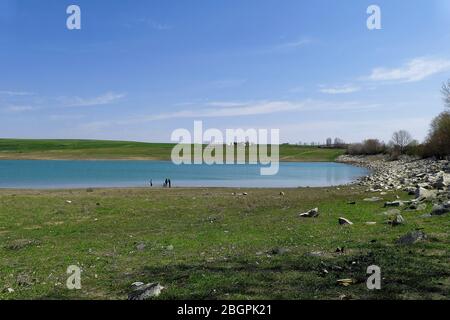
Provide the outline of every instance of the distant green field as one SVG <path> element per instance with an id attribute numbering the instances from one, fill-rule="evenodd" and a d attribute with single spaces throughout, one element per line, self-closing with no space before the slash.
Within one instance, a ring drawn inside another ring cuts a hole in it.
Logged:
<path id="1" fill-rule="evenodd" d="M 128 159 L 143 160 L 170 160 L 171 151 L 175 144 L 167 143 L 150 143 L 118 141 L 80 140 L 33 140 L 11 139 L 0 139 L 0 159 L 113 159 L 124 160 Z M 280 145 L 280 157 L 281 161 L 333 161 L 340 155 L 344 153 L 344 149 L 322 149 L 317 147 L 288 145 Z"/>

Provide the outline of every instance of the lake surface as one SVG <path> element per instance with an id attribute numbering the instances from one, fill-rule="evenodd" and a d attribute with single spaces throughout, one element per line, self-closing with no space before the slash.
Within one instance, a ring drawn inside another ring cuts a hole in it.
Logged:
<path id="1" fill-rule="evenodd" d="M 260 165 L 185 165 L 177 166 L 167 161 L 58 161 L 36 160 L 1 160 L 0 165 L 0 188 L 74 188 L 97 187 L 147 187 L 151 178 L 155 187 L 161 186 L 165 178 L 170 178 L 174 187 L 255 187 L 259 188 L 280 187 L 302 187 L 309 186 L 314 187 L 347 184 L 369 173 L 366 169 L 339 163 L 280 163 L 280 168 L 278 174 L 274 176 L 260 176 Z"/>

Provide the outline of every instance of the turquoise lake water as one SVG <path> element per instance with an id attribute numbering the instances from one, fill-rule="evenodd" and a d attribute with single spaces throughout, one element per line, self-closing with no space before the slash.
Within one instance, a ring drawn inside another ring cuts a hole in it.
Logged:
<path id="1" fill-rule="evenodd" d="M 366 169 L 339 163 L 280 163 L 280 168 L 278 174 L 273 176 L 260 176 L 260 165 L 184 165 L 178 166 L 166 161 L 62 161 L 32 160 L 1 160 L 0 165 L 0 188 L 74 188 L 97 187 L 141 187 L 148 186 L 151 178 L 155 187 L 161 186 L 165 178 L 170 178 L 174 187 L 255 187 L 259 188 L 280 187 L 307 187 L 330 186 L 350 183 L 360 177 L 369 174 Z"/>

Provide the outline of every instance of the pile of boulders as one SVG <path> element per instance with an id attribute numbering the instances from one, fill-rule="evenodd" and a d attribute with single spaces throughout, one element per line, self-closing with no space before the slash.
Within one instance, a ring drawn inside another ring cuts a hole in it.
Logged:
<path id="1" fill-rule="evenodd" d="M 431 215 L 442 215 L 450 212 L 450 160 L 414 159 L 405 157 L 398 160 L 392 161 L 384 157 L 372 157 L 343 155 L 337 160 L 340 162 L 349 163 L 370 169 L 370 175 L 360 178 L 355 184 L 365 187 L 368 192 L 378 193 L 384 195 L 391 191 L 405 191 L 416 198 L 406 203 L 405 202 L 397 201 L 386 203 L 386 207 L 395 207 L 407 205 L 412 209 L 417 208 L 421 208 L 421 203 L 426 202 L 431 202 L 434 206 Z"/>

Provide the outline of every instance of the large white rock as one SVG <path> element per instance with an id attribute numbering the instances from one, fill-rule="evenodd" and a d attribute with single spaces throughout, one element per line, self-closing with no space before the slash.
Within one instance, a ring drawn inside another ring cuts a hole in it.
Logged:
<path id="1" fill-rule="evenodd" d="M 426 189 L 422 187 L 418 187 L 415 192 L 416 199 L 417 198 L 423 198 L 428 199 L 433 198 L 436 196 L 436 192 L 435 191 Z"/>
<path id="2" fill-rule="evenodd" d="M 444 188 L 450 185 L 450 174 L 442 172 L 437 179 L 435 185 L 434 183 L 435 188 L 440 189 L 446 189 Z"/>

